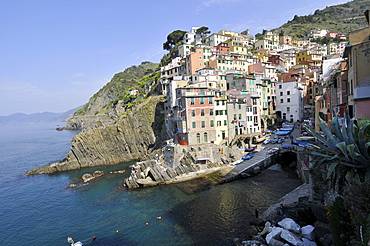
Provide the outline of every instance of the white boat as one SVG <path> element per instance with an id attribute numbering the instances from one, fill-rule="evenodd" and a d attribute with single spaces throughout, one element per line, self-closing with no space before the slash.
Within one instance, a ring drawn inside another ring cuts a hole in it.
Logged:
<path id="1" fill-rule="evenodd" d="M 273 154 L 277 152 L 278 150 L 279 152 L 279 148 L 275 147 L 276 148 L 272 148 L 267 151 L 268 154 Z"/>

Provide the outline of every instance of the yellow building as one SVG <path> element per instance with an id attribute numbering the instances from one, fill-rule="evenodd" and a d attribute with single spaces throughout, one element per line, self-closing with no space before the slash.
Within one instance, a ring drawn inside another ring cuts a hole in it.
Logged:
<path id="1" fill-rule="evenodd" d="M 247 49 L 246 45 L 244 41 L 244 38 L 240 36 L 235 36 L 229 39 L 225 42 L 230 48 L 230 52 L 234 53 L 247 54 Z"/>
<path id="2" fill-rule="evenodd" d="M 310 50 L 303 50 L 305 51 L 298 52 L 296 55 L 296 64 L 298 64 L 303 61 L 318 60 L 322 60 L 322 53 L 318 51 Z"/>

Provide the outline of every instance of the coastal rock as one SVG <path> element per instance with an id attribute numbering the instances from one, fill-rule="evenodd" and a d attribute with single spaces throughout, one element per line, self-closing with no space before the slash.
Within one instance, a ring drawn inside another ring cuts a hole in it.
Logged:
<path id="1" fill-rule="evenodd" d="M 278 225 L 285 229 L 296 233 L 300 233 L 301 228 L 293 219 L 289 218 L 284 218 L 282 221 L 278 222 Z"/>
<path id="2" fill-rule="evenodd" d="M 98 171 L 96 171 L 92 174 L 87 173 L 82 176 L 83 182 L 85 182 L 85 183 L 94 179 L 100 177 L 104 175 L 104 172 L 102 171 L 96 170 Z"/>
<path id="3" fill-rule="evenodd" d="M 267 244 L 270 245 L 271 238 L 272 239 L 280 239 L 280 234 L 282 233 L 283 229 L 279 227 L 273 227 L 272 226 L 271 231 L 268 235 L 267 233 L 266 240 Z"/>
<path id="4" fill-rule="evenodd" d="M 303 243 L 298 236 L 297 236 L 293 233 L 287 230 L 283 229 L 281 232 L 280 237 L 284 240 L 288 242 L 290 244 L 294 246 L 303 246 Z"/>
<path id="5" fill-rule="evenodd" d="M 305 239 L 311 240 L 311 241 L 315 239 L 314 230 L 316 228 L 311 225 L 308 225 L 303 227 L 302 226 L 301 231 L 302 237 L 307 238 Z"/>
<path id="6" fill-rule="evenodd" d="M 109 165 L 141 159 L 149 155 L 152 150 L 162 147 L 165 139 L 166 141 L 166 134 L 162 132 L 163 118 L 163 107 L 164 97 L 154 97 L 141 105 L 137 105 L 132 111 L 128 113 L 117 122 L 113 122 L 107 119 L 107 115 L 103 116 L 87 116 L 84 118 L 89 118 L 89 126 L 80 133 L 74 137 L 71 143 L 71 149 L 65 158 L 58 162 L 48 164 L 42 167 L 31 170 L 26 173 L 27 175 L 38 174 L 48 174 L 87 167 Z M 80 128 L 83 123 L 88 121 L 84 120 L 75 125 L 76 128 Z M 69 121 L 75 122 L 77 118 L 73 118 Z"/>
<path id="7" fill-rule="evenodd" d="M 285 243 L 280 241 L 273 238 L 272 238 L 269 243 L 268 245 L 271 246 L 283 246 L 287 245 Z"/>
<path id="8" fill-rule="evenodd" d="M 303 246 L 317 246 L 317 244 L 313 241 L 309 240 L 306 238 L 302 238 L 303 244 Z"/>
<path id="9" fill-rule="evenodd" d="M 239 159 L 243 153 L 236 149 L 228 148 L 224 148 L 224 153 L 220 154 L 218 146 L 211 144 L 205 144 L 201 146 L 198 146 L 196 150 L 189 146 L 167 146 L 162 149 L 161 160 L 167 160 L 161 162 L 156 159 L 139 162 L 132 166 L 132 171 L 129 177 L 124 180 L 124 186 L 128 188 L 135 188 L 142 187 L 147 185 L 166 184 L 184 181 L 194 179 L 219 170 L 224 165 L 223 157 L 232 155 Z M 209 161 L 206 163 L 198 163 L 196 156 L 205 156 L 209 157 Z M 236 159 L 230 159 L 225 164 L 229 164 Z M 152 182 L 146 182 L 149 178 Z"/>

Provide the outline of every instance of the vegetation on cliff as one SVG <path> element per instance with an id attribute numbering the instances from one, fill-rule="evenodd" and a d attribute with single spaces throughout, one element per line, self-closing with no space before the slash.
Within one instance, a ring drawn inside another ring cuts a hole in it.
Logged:
<path id="1" fill-rule="evenodd" d="M 272 30 L 272 31 L 281 35 L 289 35 L 298 38 L 303 38 L 308 34 L 313 27 L 317 28 L 328 29 L 333 32 L 347 33 L 367 26 L 364 11 L 368 9 L 370 5 L 370 0 L 354 0 L 347 3 L 327 7 L 322 10 L 317 10 L 312 14 L 304 16 L 299 16 L 295 15 L 293 19 L 280 27 Z"/>
<path id="2" fill-rule="evenodd" d="M 138 66 L 132 66 L 121 72 L 114 75 L 110 82 L 106 84 L 106 85 L 90 98 L 88 103 L 84 105 L 85 106 L 75 112 L 75 116 L 84 115 L 94 115 L 108 112 L 116 105 L 119 100 L 123 100 L 125 105 L 126 104 L 133 102 L 136 98 L 144 96 L 148 89 L 148 85 L 159 78 L 159 74 L 156 70 L 159 64 L 148 62 L 143 62 Z"/>

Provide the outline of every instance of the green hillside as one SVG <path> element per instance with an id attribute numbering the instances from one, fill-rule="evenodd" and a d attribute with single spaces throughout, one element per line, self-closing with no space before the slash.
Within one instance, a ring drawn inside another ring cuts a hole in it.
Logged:
<path id="1" fill-rule="evenodd" d="M 145 86 L 158 78 L 159 76 L 158 72 L 154 72 L 159 65 L 156 63 L 146 62 L 142 62 L 139 66 L 132 66 L 126 69 L 122 72 L 115 74 L 109 83 L 108 83 L 90 98 L 88 103 L 84 105 L 84 107 L 76 111 L 75 115 L 93 115 L 101 113 L 105 113 L 115 106 L 120 99 L 125 103 L 131 102 L 135 100 L 137 96 L 130 95 L 130 90 L 136 89 L 140 92 L 139 97 L 145 92 Z"/>
<path id="2" fill-rule="evenodd" d="M 295 15 L 293 19 L 280 27 L 272 30 L 275 33 L 282 35 L 289 35 L 298 38 L 304 38 L 311 29 L 316 28 L 328 29 L 332 32 L 348 33 L 350 32 L 367 26 L 366 20 L 364 15 L 364 11 L 370 8 L 370 0 L 356 0 L 343 4 L 327 7 L 322 10 L 316 10 L 313 15 L 299 16 Z"/>

